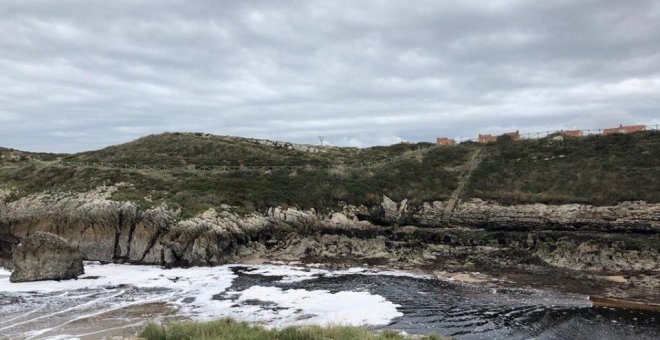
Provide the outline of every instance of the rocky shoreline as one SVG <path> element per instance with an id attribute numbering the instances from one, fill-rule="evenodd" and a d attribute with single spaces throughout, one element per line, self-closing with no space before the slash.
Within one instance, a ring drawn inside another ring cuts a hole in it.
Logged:
<path id="1" fill-rule="evenodd" d="M 86 193 L 58 193 L 31 195 L 12 202 L 0 202 L 0 257 L 5 265 L 12 248 L 24 238 L 38 231 L 50 232 L 66 239 L 80 251 L 85 260 L 172 266 L 216 265 L 253 259 L 371 265 L 429 272 L 478 272 L 501 284 L 522 284 L 534 287 L 547 287 L 579 293 L 658 303 L 660 282 L 660 205 L 641 202 L 626 202 L 613 206 L 600 207 L 574 204 L 552 206 L 540 204 L 507 206 L 479 200 L 459 202 L 453 211 L 447 210 L 447 202 L 429 202 L 416 207 L 384 197 L 382 204 L 370 207 L 345 205 L 341 211 L 323 213 L 312 210 L 276 207 L 263 212 L 240 213 L 233 207 L 225 206 L 217 210 L 210 209 L 191 219 L 181 219 L 179 212 L 164 206 L 143 210 L 134 203 L 113 201 L 108 198 L 117 187 L 101 187 Z M 622 276 L 619 280 L 607 279 L 614 276 Z"/>

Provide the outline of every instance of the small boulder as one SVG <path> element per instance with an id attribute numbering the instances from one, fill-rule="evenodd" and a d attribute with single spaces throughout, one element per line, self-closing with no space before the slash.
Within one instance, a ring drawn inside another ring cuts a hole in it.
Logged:
<path id="1" fill-rule="evenodd" d="M 72 279 L 84 273 L 82 260 L 82 256 L 78 250 L 67 243 L 65 239 L 57 235 L 45 232 L 36 232 L 22 240 L 21 244 L 15 247 L 12 257 L 12 261 L 13 271 L 10 277 L 10 282 L 21 282 L 45 280 L 59 280 Z"/>
<path id="2" fill-rule="evenodd" d="M 376 219 L 383 223 L 390 224 L 397 224 L 401 222 L 404 215 L 407 211 L 407 199 L 405 199 L 399 203 L 395 202 L 387 196 L 383 194 L 383 199 L 378 210 L 375 215 L 378 217 Z"/>

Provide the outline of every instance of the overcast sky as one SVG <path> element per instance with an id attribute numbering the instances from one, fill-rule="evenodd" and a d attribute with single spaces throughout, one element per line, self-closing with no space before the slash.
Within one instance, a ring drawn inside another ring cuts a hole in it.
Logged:
<path id="1" fill-rule="evenodd" d="M 365 146 L 410 141 L 433 141 L 435 137 L 474 138 L 478 132 L 495 133 L 519 129 L 523 132 L 575 128 L 595 128 L 634 123 L 660 124 L 660 1 L 522 0 L 438 1 L 299 1 L 83 0 L 75 1 L 1 0 L 0 11 L 0 146 L 36 151 L 74 152 L 125 142 L 147 134 L 169 131 L 194 131 L 318 144 L 318 135 L 335 145 Z"/>

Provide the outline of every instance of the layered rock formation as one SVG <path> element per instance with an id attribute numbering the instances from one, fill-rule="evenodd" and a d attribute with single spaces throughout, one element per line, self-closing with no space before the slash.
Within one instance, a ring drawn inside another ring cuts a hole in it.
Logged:
<path id="1" fill-rule="evenodd" d="M 461 202 L 452 213 L 446 213 L 445 208 L 445 202 L 424 203 L 420 209 L 406 216 L 405 222 L 421 226 L 436 227 L 449 225 L 494 230 L 545 230 L 586 231 L 652 233 L 660 231 L 660 205 L 641 202 L 626 202 L 613 206 L 596 206 L 576 204 L 555 205 L 535 204 L 505 206 L 492 202 L 488 202 L 476 199 L 465 202 Z"/>
<path id="2" fill-rule="evenodd" d="M 552 270 L 569 270 L 566 278 L 581 281 L 578 274 L 588 272 L 604 275 L 636 275 L 640 280 L 630 282 L 628 291 L 636 291 L 640 297 L 657 290 L 660 279 L 660 205 L 641 202 L 628 202 L 613 206 L 564 205 L 550 206 L 541 204 L 508 206 L 477 200 L 459 203 L 453 211 L 448 211 L 446 202 L 430 202 L 415 206 L 407 202 L 394 202 L 385 196 L 382 204 L 370 207 L 346 205 L 341 211 L 329 212 L 276 208 L 240 215 L 235 208 L 226 206 L 206 211 L 193 218 L 181 219 L 178 211 L 162 206 L 144 210 L 130 202 L 118 202 L 108 199 L 116 187 L 101 187 L 90 192 L 31 195 L 12 202 L 0 203 L 0 256 L 5 258 L 16 244 L 39 231 L 62 235 L 87 260 L 108 261 L 172 266 L 213 265 L 252 259 L 362 264 L 366 263 L 427 270 L 480 271 L 498 275 L 507 271 L 535 273 Z"/>
<path id="3" fill-rule="evenodd" d="M 403 259 L 432 257 L 436 247 L 491 247 L 538 257 L 551 265 L 575 269 L 612 270 L 658 270 L 658 231 L 660 227 L 660 205 L 641 202 L 630 202 L 608 207 L 581 205 L 548 206 L 543 204 L 508 206 L 477 200 L 461 202 L 453 212 L 448 213 L 444 202 L 425 203 L 418 207 L 411 207 L 405 202 L 394 202 L 386 197 L 381 205 L 373 207 L 345 206 L 342 212 L 323 213 L 293 209 L 272 208 L 265 212 L 242 215 L 234 213 L 230 206 L 221 211 L 209 210 L 192 219 L 180 220 L 178 212 L 161 206 L 143 211 L 133 203 L 112 201 L 108 199 L 114 187 L 102 187 L 90 192 L 74 194 L 46 194 L 29 196 L 13 202 L 0 205 L 0 250 L 6 255 L 12 244 L 36 231 L 50 232 L 66 238 L 89 260 L 176 265 L 211 265 L 235 261 L 250 255 L 271 256 L 286 259 L 298 259 L 308 256 L 351 256 L 389 261 Z"/>
<path id="4" fill-rule="evenodd" d="M 68 244 L 65 239 L 54 234 L 43 232 L 36 232 L 23 239 L 21 243 L 14 249 L 12 260 L 12 267 L 13 271 L 10 277 L 10 282 L 21 282 L 45 280 L 59 280 L 72 279 L 84 273 L 82 257 L 77 248 Z"/>

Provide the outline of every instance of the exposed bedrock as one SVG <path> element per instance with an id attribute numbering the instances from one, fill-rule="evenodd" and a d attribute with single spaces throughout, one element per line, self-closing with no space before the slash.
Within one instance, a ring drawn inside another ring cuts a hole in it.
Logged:
<path id="1" fill-rule="evenodd" d="M 447 225 L 496 230 L 586 230 L 609 232 L 623 232 L 656 233 L 660 230 L 660 204 L 648 204 L 644 202 L 624 202 L 614 206 L 596 206 L 576 204 L 555 205 L 535 204 L 504 206 L 496 203 L 483 201 L 478 199 L 473 199 L 466 202 L 461 202 L 452 213 L 446 213 L 445 208 L 445 202 L 424 203 L 421 208 L 401 217 L 405 223 L 431 227 Z"/>
<path id="2" fill-rule="evenodd" d="M 518 261 L 541 261 L 548 265 L 579 270 L 620 271 L 633 270 L 658 271 L 660 260 L 658 231 L 660 227 L 660 205 L 641 202 L 629 202 L 607 207 L 580 205 L 549 206 L 540 204 L 508 206 L 477 200 L 459 203 L 453 212 L 447 212 L 445 202 L 433 202 L 414 207 L 406 202 L 395 202 L 385 197 L 382 204 L 372 207 L 345 206 L 342 212 L 322 213 L 312 210 L 273 208 L 261 213 L 236 214 L 230 206 L 217 210 L 211 209 L 193 218 L 182 220 L 177 211 L 163 207 L 143 210 L 133 203 L 112 201 L 108 199 L 114 187 L 101 187 L 96 190 L 79 194 L 64 193 L 33 195 L 8 203 L 0 203 L 0 257 L 6 257 L 12 247 L 22 239 L 38 231 L 50 232 L 66 238 L 88 260 L 174 265 L 211 265 L 237 261 L 250 256 L 287 260 L 296 260 L 307 257 L 329 258 L 348 257 L 385 262 L 421 263 L 439 256 L 470 256 L 466 261 L 492 261 L 492 252 L 497 251 L 501 256 L 496 259 L 503 265 L 514 264 Z"/>
<path id="3" fill-rule="evenodd" d="M 84 273 L 82 257 L 78 250 L 61 237 L 54 234 L 42 232 L 36 232 L 25 238 L 14 250 L 12 260 L 12 266 L 13 270 L 9 280 L 12 282 L 20 282 L 46 280 L 59 280 L 72 279 Z"/>

